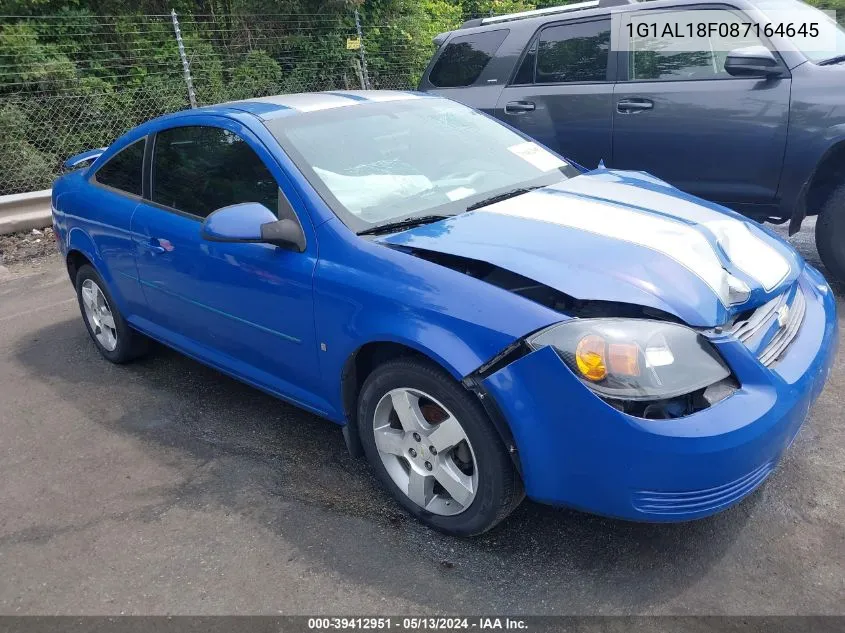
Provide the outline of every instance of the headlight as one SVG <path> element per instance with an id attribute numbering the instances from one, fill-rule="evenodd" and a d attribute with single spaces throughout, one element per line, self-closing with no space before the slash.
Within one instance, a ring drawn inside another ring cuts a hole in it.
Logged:
<path id="1" fill-rule="evenodd" d="M 596 318 L 592 319 L 575 319 L 554 325 L 530 337 L 527 342 L 534 350 L 551 345 L 572 371 L 595 392 L 607 398 L 631 400 L 662 400 L 693 392 L 717 382 L 729 376 L 731 372 L 712 346 L 703 336 L 684 326 L 658 321 L 616 318 Z"/>

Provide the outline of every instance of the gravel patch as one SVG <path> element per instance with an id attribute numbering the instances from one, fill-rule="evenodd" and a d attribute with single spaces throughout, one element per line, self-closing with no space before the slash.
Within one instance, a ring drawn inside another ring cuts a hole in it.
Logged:
<path id="1" fill-rule="evenodd" d="M 58 251 L 54 237 L 53 228 L 35 229 L 34 230 L 4 235 L 0 235 L 0 280 L 7 279 L 21 272 L 23 268 L 30 269 L 34 272 L 41 268 L 44 263 L 58 257 Z"/>
<path id="2" fill-rule="evenodd" d="M 4 235 L 0 235 L 0 264 L 7 265 L 28 260 L 50 256 L 56 253 L 57 249 L 52 228 L 46 228 Z"/>

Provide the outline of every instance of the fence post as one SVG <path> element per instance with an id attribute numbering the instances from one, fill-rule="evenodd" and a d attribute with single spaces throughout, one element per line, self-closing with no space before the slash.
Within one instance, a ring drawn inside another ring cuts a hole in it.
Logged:
<path id="1" fill-rule="evenodd" d="M 363 38 L 358 9 L 355 8 L 354 13 L 355 23 L 358 40 L 360 41 L 359 53 L 361 65 L 361 80 L 362 88 L 366 90 L 370 89 L 370 85 L 367 66 L 364 42 Z"/>
<path id="2" fill-rule="evenodd" d="M 187 88 L 191 108 L 197 108 L 197 103 L 196 96 L 190 71 L 189 63 L 187 59 L 179 25 L 175 9 L 171 9 L 171 16 L 179 53 L 183 68 L 183 75 Z"/>

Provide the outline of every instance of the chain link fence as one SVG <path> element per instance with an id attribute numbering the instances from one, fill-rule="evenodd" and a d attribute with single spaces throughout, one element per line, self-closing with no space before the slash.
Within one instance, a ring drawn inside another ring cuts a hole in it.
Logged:
<path id="1" fill-rule="evenodd" d="M 153 15 L 119 16 L 76 15 L 30 18 L 0 15 L 0 195 L 48 188 L 60 172 L 63 159 L 86 149 L 109 145 L 119 134 L 148 119 L 192 106 L 185 70 L 187 66 L 197 106 L 280 93 L 342 89 L 413 89 L 432 51 L 431 38 L 436 32 L 456 27 L 460 16 L 447 16 L 423 34 L 413 22 L 399 17 L 387 23 L 369 23 L 352 12 L 347 14 Z"/>

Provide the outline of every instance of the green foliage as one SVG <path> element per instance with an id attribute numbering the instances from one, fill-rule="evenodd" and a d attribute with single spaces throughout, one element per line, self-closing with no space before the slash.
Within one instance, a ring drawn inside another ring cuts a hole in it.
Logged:
<path id="1" fill-rule="evenodd" d="M 281 66 L 266 52 L 262 50 L 254 50 L 248 52 L 244 58 L 235 68 L 232 74 L 232 81 L 245 96 L 265 96 L 273 93 L 279 88 L 283 75 Z"/>
<path id="2" fill-rule="evenodd" d="M 177 11 L 198 102 L 204 104 L 285 92 L 360 87 L 360 51 L 346 46 L 356 35 L 354 9 L 359 10 L 370 85 L 375 88 L 407 88 L 416 86 L 433 51 L 432 40 L 439 33 L 454 29 L 465 19 L 561 4 L 567 0 L 0 0 L 0 17 L 0 27 L 0 190 L 1 194 L 48 186 L 65 157 L 88 148 L 109 144 L 124 131 L 153 116 L 189 107 L 181 60 L 169 15 L 171 7 Z M 845 0 L 809 0 L 811 4 L 838 11 L 839 19 L 845 22 Z"/>
<path id="3" fill-rule="evenodd" d="M 31 85 L 41 89 L 51 86 L 61 89 L 71 85 L 75 76 L 75 68 L 72 62 L 54 45 L 40 42 L 38 35 L 33 29 L 24 24 L 10 24 L 0 28 L 0 65 L 3 71 L 3 84 L 12 87 Z"/>
<path id="4" fill-rule="evenodd" d="M 23 132 L 27 129 L 28 119 L 23 109 L 16 105 L 7 103 L 0 108 L 0 127 L 4 132 L 4 138 L 0 150 L 9 150 L 0 152 L 0 172 L 3 176 L 2 188 L 9 192 L 35 190 L 49 187 L 55 173 L 55 166 L 51 163 L 49 155 L 39 150 L 30 143 Z"/>

